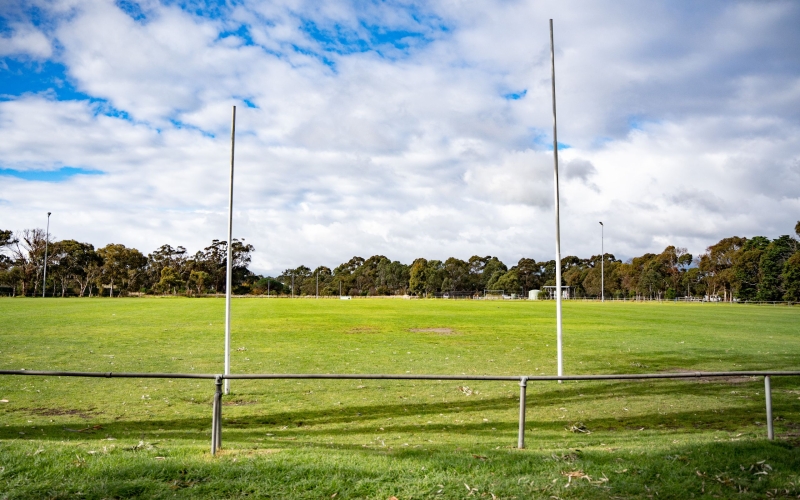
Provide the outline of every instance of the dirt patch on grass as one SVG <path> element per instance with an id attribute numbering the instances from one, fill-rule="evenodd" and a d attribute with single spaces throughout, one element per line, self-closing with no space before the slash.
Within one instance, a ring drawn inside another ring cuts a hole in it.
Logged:
<path id="1" fill-rule="evenodd" d="M 21 408 L 33 414 L 41 416 L 78 416 L 85 419 L 92 418 L 102 412 L 99 412 L 92 408 L 85 410 L 58 408 Z"/>
<path id="2" fill-rule="evenodd" d="M 457 335 L 460 333 L 449 328 L 421 328 L 419 329 L 410 329 L 409 332 L 422 333 L 434 333 L 440 335 Z"/>
<path id="3" fill-rule="evenodd" d="M 371 326 L 360 326 L 351 328 L 344 333 L 351 334 L 366 334 L 377 333 L 380 331 L 379 328 Z"/>
<path id="4" fill-rule="evenodd" d="M 240 450 L 222 449 L 217 451 L 218 456 L 227 457 L 253 457 L 270 455 L 282 452 L 285 450 L 278 448 L 258 448 L 254 449 L 244 449 Z"/>
<path id="5" fill-rule="evenodd" d="M 674 380 L 692 381 L 699 383 L 722 382 L 733 384 L 738 384 L 756 381 L 760 379 L 758 377 L 744 376 L 716 377 L 705 377 L 701 375 L 700 376 L 683 378 Z M 694 370 L 679 369 L 672 369 L 662 370 L 658 373 L 698 373 Z"/>
<path id="6" fill-rule="evenodd" d="M 223 406 L 238 406 L 253 405 L 258 403 L 258 401 L 256 400 L 231 400 L 227 401 L 223 401 Z"/>

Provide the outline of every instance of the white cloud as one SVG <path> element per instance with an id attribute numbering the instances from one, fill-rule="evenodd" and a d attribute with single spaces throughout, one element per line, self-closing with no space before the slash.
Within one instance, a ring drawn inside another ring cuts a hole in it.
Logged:
<path id="1" fill-rule="evenodd" d="M 30 25 L 18 23 L 13 23 L 10 27 L 11 32 L 9 36 L 0 35 L 0 57 L 15 56 L 26 56 L 30 58 L 40 60 L 49 58 L 52 54 L 52 47 L 50 41 L 41 31 Z"/>
<path id="2" fill-rule="evenodd" d="M 43 225 L 42 214 L 52 210 L 54 234 L 96 243 L 123 242 L 149 252 L 164 243 L 185 244 L 192 252 L 225 235 L 226 219 L 230 105 L 238 103 L 235 234 L 255 244 L 254 269 L 274 272 L 301 264 L 333 266 L 350 258 L 380 253 L 407 262 L 418 256 L 433 258 L 494 254 L 512 264 L 523 255 L 545 260 L 553 255 L 553 154 L 545 149 L 551 129 L 548 17 L 556 18 L 559 140 L 573 147 L 560 152 L 563 254 L 598 254 L 600 219 L 606 223 L 606 250 L 628 257 L 676 243 L 697 253 L 723 236 L 788 233 L 800 212 L 800 148 L 795 139 L 800 128 L 800 56 L 796 55 L 798 7 L 791 2 L 686 4 L 625 2 L 569 4 L 500 1 L 492 6 L 444 3 L 410 8 L 379 3 L 364 11 L 347 2 L 241 3 L 224 18 L 200 17 L 154 1 L 141 5 L 145 18 L 136 20 L 108 1 L 42 3 L 53 12 L 54 55 L 40 41 L 23 42 L 24 53 L 61 61 L 78 90 L 106 102 L 58 101 L 51 94 L 29 95 L 0 102 L 0 169 L 54 169 L 64 165 L 102 170 L 106 175 L 78 176 L 61 183 L 38 183 L 0 176 L 1 226 L 16 229 Z M 326 45 L 301 28 L 311 20 L 321 30 L 341 29 L 345 39 L 370 37 L 369 25 L 423 33 L 406 51 L 384 45 L 381 51 L 325 52 Z M 104 115 L 108 106 L 128 114 L 127 118 Z M 505 100 L 502 95 L 525 92 L 519 100 Z"/>

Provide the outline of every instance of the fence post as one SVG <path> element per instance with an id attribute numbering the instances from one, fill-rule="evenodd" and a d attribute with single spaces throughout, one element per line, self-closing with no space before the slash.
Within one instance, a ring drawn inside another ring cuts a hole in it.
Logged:
<path id="1" fill-rule="evenodd" d="M 215 391 L 212 408 L 212 425 L 211 448 L 211 453 L 213 457 L 216 453 L 217 449 L 221 448 L 221 417 L 222 395 L 222 375 L 216 375 L 215 380 Z"/>
<path id="2" fill-rule="evenodd" d="M 526 390 L 528 378 L 524 376 L 520 378 L 519 386 L 520 384 L 520 402 L 519 419 L 518 442 L 517 449 L 522 449 L 525 447 L 524 438 L 525 427 L 526 407 Z"/>
<path id="3" fill-rule="evenodd" d="M 766 414 L 767 422 L 767 436 L 769 440 L 774 440 L 774 433 L 773 424 L 772 409 L 771 386 L 770 376 L 768 375 L 764 377 L 765 389 Z"/>

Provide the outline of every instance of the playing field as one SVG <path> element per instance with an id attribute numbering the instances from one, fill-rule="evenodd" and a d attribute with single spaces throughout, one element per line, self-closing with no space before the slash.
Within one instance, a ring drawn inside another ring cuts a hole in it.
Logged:
<path id="1" fill-rule="evenodd" d="M 763 380 L 744 377 L 726 381 L 532 382 L 528 385 L 526 450 L 516 450 L 519 386 L 514 382 L 371 381 L 232 381 L 232 394 L 223 400 L 223 451 L 213 459 L 209 453 L 213 380 L 82 379 L 0 376 L 0 498 L 399 498 L 733 498 L 798 497 L 800 489 L 800 378 L 772 379 L 776 441 L 766 442 Z M 556 374 L 554 304 L 546 302 L 403 300 L 238 299 L 233 302 L 232 371 L 240 373 Z M 0 369 L 219 373 L 223 371 L 224 301 L 220 299 L 150 298 L 146 299 L 0 299 Z M 575 302 L 564 305 L 564 358 L 566 374 L 651 373 L 687 370 L 800 370 L 800 307 L 709 304 Z"/>

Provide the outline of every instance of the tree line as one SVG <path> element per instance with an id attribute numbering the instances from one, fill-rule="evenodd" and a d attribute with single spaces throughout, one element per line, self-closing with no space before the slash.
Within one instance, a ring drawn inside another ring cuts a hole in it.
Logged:
<path id="1" fill-rule="evenodd" d="M 704 297 L 722 300 L 779 301 L 800 301 L 800 225 L 799 221 L 795 227 L 796 238 L 785 234 L 773 240 L 762 236 L 724 238 L 696 258 L 684 248 L 668 246 L 659 254 L 648 253 L 623 262 L 610 253 L 583 258 L 568 256 L 562 259 L 562 285 L 569 286 L 572 297 L 599 297 L 602 291 L 608 298 L 671 299 L 681 297 Z M 226 284 L 227 242 L 218 240 L 191 256 L 183 246 L 164 245 L 146 255 L 136 249 L 113 243 L 97 249 L 91 244 L 73 240 L 47 241 L 43 229 L 31 229 L 17 233 L 0 229 L 0 292 L 15 296 L 118 296 L 147 294 L 200 295 L 224 293 Z M 322 265 L 314 269 L 302 265 L 274 277 L 255 274 L 248 269 L 255 247 L 235 238 L 232 244 L 233 262 L 232 293 L 239 295 L 320 296 L 350 295 L 355 296 L 405 295 L 428 296 L 479 296 L 487 290 L 502 291 L 506 294 L 525 294 L 529 291 L 555 285 L 555 262 L 523 258 L 510 267 L 494 256 L 474 256 L 466 260 L 451 257 L 443 261 L 418 258 L 408 265 L 377 254 L 366 259 L 356 256 L 332 269 Z M 47 262 L 46 282 L 44 273 L 45 253 Z"/>

